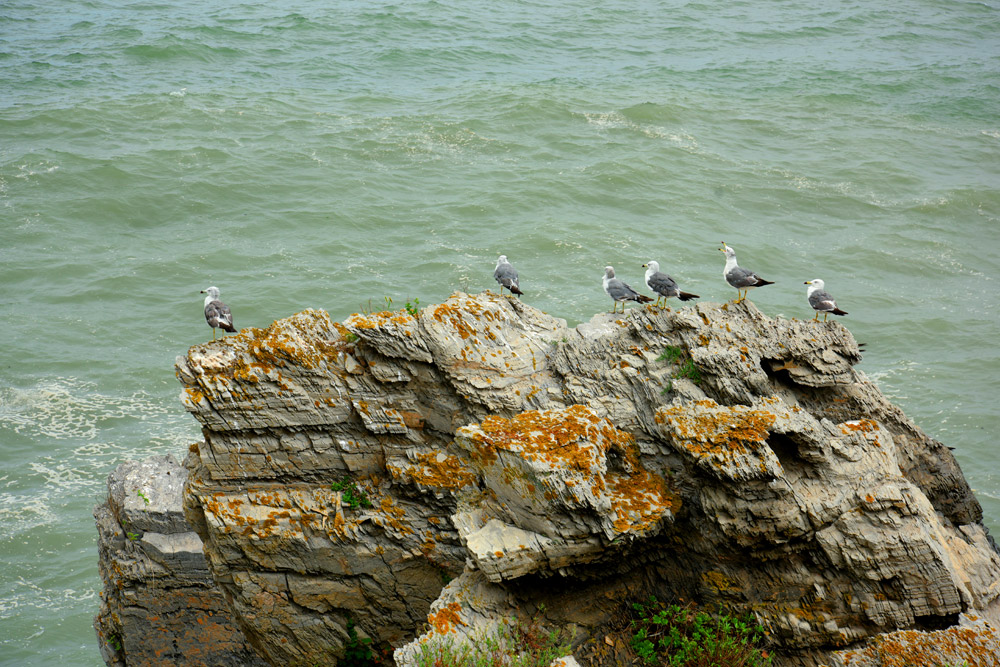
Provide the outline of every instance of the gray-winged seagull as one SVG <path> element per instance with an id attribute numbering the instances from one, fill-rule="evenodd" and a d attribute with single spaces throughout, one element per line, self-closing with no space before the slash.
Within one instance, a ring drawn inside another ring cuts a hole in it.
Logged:
<path id="1" fill-rule="evenodd" d="M 635 301 L 641 303 L 652 302 L 653 298 L 640 294 L 634 290 L 626 283 L 615 277 L 614 269 L 610 266 L 606 266 L 603 281 L 603 285 L 605 292 L 614 300 L 614 307 L 612 312 L 617 312 L 617 306 L 618 302 L 622 303 L 624 314 L 625 308 L 624 301 Z"/>
<path id="2" fill-rule="evenodd" d="M 700 297 L 694 294 L 681 291 L 672 277 L 664 273 L 660 272 L 658 262 L 654 261 L 650 261 L 642 266 L 647 269 L 645 275 L 645 282 L 648 288 L 658 294 L 656 305 L 660 306 L 660 300 L 664 298 L 664 305 L 667 304 L 665 300 L 672 297 L 676 297 L 683 302 Z"/>
<path id="3" fill-rule="evenodd" d="M 825 284 L 823 280 L 819 279 L 810 280 L 803 283 L 810 286 L 807 289 L 808 300 L 812 308 L 817 311 L 813 319 L 818 321 L 818 316 L 821 311 L 824 315 L 824 323 L 830 313 L 840 316 L 847 315 L 848 313 L 838 308 L 834 299 L 828 292 L 824 291 Z"/>
<path id="4" fill-rule="evenodd" d="M 775 283 L 763 279 L 752 271 L 738 266 L 734 250 L 722 241 L 723 248 L 718 249 L 726 254 L 726 264 L 723 273 L 724 277 L 729 284 L 738 290 L 738 297 L 733 303 L 743 303 L 750 288 L 751 289 Z"/>
<path id="5" fill-rule="evenodd" d="M 217 287 L 211 286 L 200 292 L 207 295 L 205 298 L 205 317 L 207 322 L 213 331 L 213 341 L 216 337 L 216 328 L 221 328 L 230 333 L 237 332 L 233 325 L 232 315 L 229 307 L 219 300 L 220 291 Z"/>

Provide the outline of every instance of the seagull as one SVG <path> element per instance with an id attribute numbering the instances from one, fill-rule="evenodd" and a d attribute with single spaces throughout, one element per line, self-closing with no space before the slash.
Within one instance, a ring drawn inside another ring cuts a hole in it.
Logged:
<path id="1" fill-rule="evenodd" d="M 660 272 L 658 262 L 654 261 L 650 261 L 642 266 L 647 269 L 645 275 L 645 282 L 648 288 L 658 295 L 656 305 L 660 306 L 660 300 L 664 298 L 664 305 L 667 304 L 665 300 L 675 296 L 684 302 L 700 296 L 679 290 L 677 283 L 668 275 Z"/>
<path id="2" fill-rule="evenodd" d="M 230 333 L 235 333 L 236 329 L 233 326 L 233 321 L 229 306 L 218 300 L 220 293 L 219 289 L 215 286 L 211 286 L 200 292 L 207 295 L 205 298 L 205 317 L 207 322 L 213 331 L 213 341 L 215 340 L 216 328 L 221 328 Z"/>
<path id="3" fill-rule="evenodd" d="M 849 314 L 838 308 L 834 299 L 828 292 L 824 291 L 825 284 L 823 280 L 819 279 L 804 282 L 804 284 L 809 285 L 807 292 L 808 300 L 813 309 L 817 311 L 814 320 L 818 321 L 818 316 L 821 311 L 824 315 L 824 323 L 827 319 L 829 313 L 841 316 Z"/>
<path id="4" fill-rule="evenodd" d="M 624 301 L 635 301 L 641 303 L 651 302 L 654 300 L 647 296 L 639 294 L 626 283 L 616 278 L 614 270 L 612 266 L 606 266 L 603 281 L 603 286 L 605 291 L 614 301 L 614 308 L 612 312 L 617 312 L 617 303 L 622 302 L 624 314 L 625 307 Z"/>
<path id="5" fill-rule="evenodd" d="M 519 288 L 519 284 L 518 273 L 508 261 L 506 255 L 500 255 L 495 268 L 494 277 L 500 286 L 500 294 L 502 295 L 503 288 L 507 288 L 512 294 L 523 295 L 523 292 Z"/>
<path id="6" fill-rule="evenodd" d="M 766 281 L 750 270 L 738 266 L 734 250 L 722 241 L 723 248 L 718 249 L 726 254 L 726 263 L 723 274 L 727 282 L 738 290 L 738 297 L 733 303 L 742 303 L 745 299 L 749 289 L 774 284 L 773 281 Z"/>

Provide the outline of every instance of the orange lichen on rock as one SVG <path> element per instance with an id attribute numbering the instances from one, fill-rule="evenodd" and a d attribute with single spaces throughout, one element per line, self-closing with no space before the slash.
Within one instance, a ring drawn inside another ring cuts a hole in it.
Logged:
<path id="1" fill-rule="evenodd" d="M 455 601 L 444 606 L 436 612 L 432 612 L 428 615 L 427 620 L 437 634 L 444 635 L 455 631 L 458 626 L 466 626 L 467 624 L 461 620 L 459 613 L 461 609 L 461 605 Z"/>
<path id="2" fill-rule="evenodd" d="M 564 410 L 532 411 L 523 412 L 510 419 L 494 416 L 487 417 L 480 423 L 481 433 L 474 434 L 474 439 L 484 451 L 508 450 L 521 452 L 526 459 L 547 461 L 554 466 L 564 467 L 586 473 L 590 472 L 611 447 L 623 448 L 633 443 L 632 435 L 618 429 L 585 406 L 574 405 Z"/>
<path id="3" fill-rule="evenodd" d="M 346 325 L 359 329 L 383 329 L 392 326 L 407 328 L 411 327 L 416 323 L 416 318 L 409 314 L 404 308 L 398 311 L 383 311 L 375 313 L 363 314 L 359 313 L 351 315 L 345 322 Z"/>
<path id="4" fill-rule="evenodd" d="M 639 467 L 632 475 L 609 475 L 607 481 L 607 490 L 611 500 L 612 509 L 618 517 L 612 522 L 617 533 L 641 533 L 653 528 L 669 512 L 675 515 L 680 508 L 680 495 L 669 491 L 665 479 Z"/>
<path id="5" fill-rule="evenodd" d="M 716 454 L 728 452 L 744 452 L 758 448 L 766 442 L 769 429 L 773 427 L 776 417 L 772 412 L 739 406 L 720 406 L 710 399 L 696 402 L 695 406 L 706 409 L 699 410 L 683 405 L 660 410 L 656 416 L 657 423 L 666 423 L 673 427 L 674 433 L 684 441 L 684 446 L 696 454 Z"/>
<path id="6" fill-rule="evenodd" d="M 916 665 L 942 665 L 946 664 L 965 665 L 969 667 L 994 667 L 1000 655 L 1000 632 L 986 624 L 979 624 L 972 627 L 958 626 L 939 631 L 921 632 L 911 630 L 899 631 L 877 637 L 864 649 L 847 651 L 840 654 L 845 665 L 878 665 L 882 667 L 912 667 Z"/>
<path id="7" fill-rule="evenodd" d="M 389 467 L 390 472 L 395 477 L 401 477 L 407 474 L 415 482 L 423 486 L 437 489 L 456 490 L 473 485 L 477 478 L 474 472 L 467 467 L 458 457 L 435 452 L 421 452 L 414 455 L 417 465 L 408 466 L 404 469 L 398 469 L 394 466 Z"/>
<path id="8" fill-rule="evenodd" d="M 438 322 L 449 325 L 464 340 L 476 333 L 475 329 L 465 322 L 463 318 L 466 314 L 479 315 L 479 306 L 473 302 L 468 302 L 475 307 L 467 313 L 460 308 L 448 303 L 444 303 L 436 305 L 428 309 L 429 315 Z"/>
<path id="9" fill-rule="evenodd" d="M 844 434 L 850 434 L 853 432 L 857 432 L 868 433 L 878 431 L 879 427 L 877 423 L 870 419 L 861 419 L 855 421 L 845 422 L 840 424 L 841 430 Z"/>

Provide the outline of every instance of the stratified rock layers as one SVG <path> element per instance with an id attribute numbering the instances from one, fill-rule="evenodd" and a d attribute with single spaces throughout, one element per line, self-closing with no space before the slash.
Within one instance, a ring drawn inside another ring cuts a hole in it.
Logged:
<path id="1" fill-rule="evenodd" d="M 543 606 L 546 622 L 576 629 L 579 658 L 597 663 L 616 659 L 586 641 L 630 601 L 654 595 L 755 611 L 767 627 L 782 664 L 806 664 L 882 631 L 950 626 L 962 611 L 992 615 L 1000 592 L 1000 561 L 981 523 L 981 510 L 947 447 L 924 435 L 853 366 L 861 359 L 854 337 L 839 324 L 768 319 L 751 304 L 702 304 L 677 311 L 638 307 L 625 315 L 600 314 L 575 329 L 515 299 L 488 294 L 457 295 L 414 316 L 404 311 L 353 316 L 340 325 L 314 310 L 194 348 L 176 362 L 185 405 L 203 425 L 205 440 L 189 456 L 184 512 L 201 539 L 213 575 L 253 645 L 274 664 L 324 662 L 343 651 L 350 619 L 362 636 L 397 647 L 396 660 L 406 665 L 422 642 L 438 634 L 464 634 L 516 613 L 531 614 Z"/>
<path id="2" fill-rule="evenodd" d="M 232 618 L 221 591 L 214 585 L 203 554 L 201 541 L 186 522 L 182 510 L 182 492 L 187 473 L 170 455 L 122 463 L 108 477 L 108 500 L 94 509 L 98 532 L 99 564 L 104 587 L 100 609 L 94 623 L 104 662 L 115 667 L 174 664 L 192 667 L 251 667 L 268 664 L 257 656 Z"/>

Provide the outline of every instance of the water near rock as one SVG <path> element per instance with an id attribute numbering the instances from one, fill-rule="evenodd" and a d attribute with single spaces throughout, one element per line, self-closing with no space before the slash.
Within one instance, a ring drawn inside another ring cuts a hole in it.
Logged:
<path id="1" fill-rule="evenodd" d="M 352 315 L 342 325 L 313 310 L 192 349 L 176 363 L 185 405 L 203 426 L 204 439 L 186 460 L 185 515 L 201 539 L 215 580 L 251 643 L 273 664 L 324 661 L 343 651 L 349 620 L 376 643 L 397 646 L 396 661 L 407 666 L 423 642 L 475 633 L 510 616 L 543 612 L 547 624 L 576 629 L 575 655 L 586 664 L 617 664 L 623 647 L 600 640 L 630 602 L 653 596 L 754 611 L 768 629 L 777 664 L 812 665 L 837 660 L 834 650 L 860 646 L 884 631 L 956 627 L 971 615 L 997 620 L 1000 558 L 981 522 L 981 510 L 948 448 L 925 435 L 854 366 L 861 358 L 855 339 L 840 324 L 768 319 L 753 306 L 703 303 L 677 311 L 638 307 L 625 315 L 601 314 L 574 329 L 522 302 L 488 293 L 456 295 L 415 315 L 405 311 Z"/>

